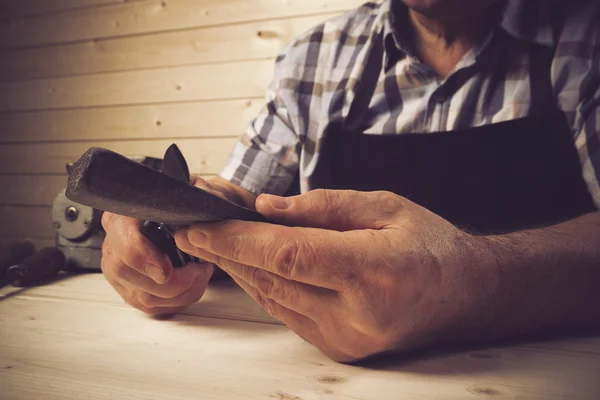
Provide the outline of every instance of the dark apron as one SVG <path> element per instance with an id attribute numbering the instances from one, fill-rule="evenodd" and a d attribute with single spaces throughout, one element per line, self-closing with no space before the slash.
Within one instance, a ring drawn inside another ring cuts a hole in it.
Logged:
<path id="1" fill-rule="evenodd" d="M 366 67 L 367 71 L 345 121 L 333 127 L 325 136 L 315 174 L 315 188 L 350 189 L 361 191 L 385 190 L 403 196 L 437 214 L 465 230 L 476 233 L 499 233 L 554 224 L 597 210 L 582 175 L 582 169 L 574 143 L 574 137 L 563 112 L 555 105 L 548 107 L 549 99 L 554 99 L 550 76 L 552 49 L 537 46 L 532 62 L 544 63 L 545 74 L 532 76 L 532 112 L 530 117 L 480 127 L 446 132 L 379 135 L 364 134 L 363 122 L 382 67 L 383 40 L 377 40 Z"/>

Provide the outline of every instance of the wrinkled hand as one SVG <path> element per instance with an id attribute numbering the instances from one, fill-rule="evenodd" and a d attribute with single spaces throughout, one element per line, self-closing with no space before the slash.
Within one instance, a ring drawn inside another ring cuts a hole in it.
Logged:
<path id="1" fill-rule="evenodd" d="M 101 265 L 104 276 L 126 302 L 140 311 L 153 315 L 167 314 L 181 311 L 198 301 L 204 293 L 214 270 L 212 264 L 205 263 L 199 264 L 189 264 L 182 268 L 173 268 L 168 257 L 159 250 L 140 232 L 142 221 L 110 213 L 103 213 L 102 224 L 106 232 L 106 237 L 103 244 L 103 255 Z M 199 178 L 194 177 L 192 184 L 210 190 L 209 184 Z"/>
<path id="2" fill-rule="evenodd" d="M 335 361 L 355 361 L 377 353 L 393 350 L 405 350 L 453 340 L 476 306 L 477 293 L 485 291 L 485 284 L 470 284 L 482 278 L 475 268 L 469 268 L 479 257 L 474 237 L 458 229 L 442 218 L 406 199 L 388 192 L 316 191 L 287 199 L 264 195 L 259 197 L 256 204 L 257 210 L 271 220 L 289 226 L 239 221 L 199 224 L 177 233 L 176 242 L 182 250 L 220 266 L 267 311 Z"/>

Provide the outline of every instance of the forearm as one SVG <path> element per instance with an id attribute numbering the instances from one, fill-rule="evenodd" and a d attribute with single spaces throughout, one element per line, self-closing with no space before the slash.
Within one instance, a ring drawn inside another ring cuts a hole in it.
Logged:
<path id="1" fill-rule="evenodd" d="M 482 237 L 477 239 L 483 251 L 482 260 L 484 267 L 488 296 L 479 303 L 479 308 L 474 314 L 477 322 L 472 322 L 478 335 L 489 337 L 512 335 L 552 329 L 600 325 L 600 213 L 596 212 L 573 220 L 549 227 L 497 236 Z"/>

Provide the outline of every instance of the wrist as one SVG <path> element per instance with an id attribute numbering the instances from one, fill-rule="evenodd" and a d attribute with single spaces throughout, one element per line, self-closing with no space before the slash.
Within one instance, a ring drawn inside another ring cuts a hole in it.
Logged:
<path id="1" fill-rule="evenodd" d="M 465 233 L 456 245 L 457 249 L 454 265 L 460 284 L 452 286 L 452 297 L 457 300 L 452 320 L 449 325 L 447 335 L 448 342 L 478 341 L 498 336 L 498 319 L 505 301 L 506 291 L 503 287 L 505 282 L 502 278 L 500 265 L 496 249 L 497 243 L 484 236 L 478 236 Z"/>

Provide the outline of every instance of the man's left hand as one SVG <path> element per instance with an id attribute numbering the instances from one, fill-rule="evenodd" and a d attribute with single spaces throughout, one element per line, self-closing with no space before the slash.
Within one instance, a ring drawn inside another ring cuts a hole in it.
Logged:
<path id="1" fill-rule="evenodd" d="M 473 325 L 473 312 L 483 306 L 494 284 L 493 274 L 478 264 L 482 257 L 476 238 L 462 231 L 435 214 L 404 198 L 388 192 L 368 192 L 316 190 L 290 199 L 262 194 L 256 201 L 257 211 L 276 224 L 236 221 L 198 224 L 176 233 L 177 244 L 183 251 L 218 265 L 223 269 L 268 312 L 334 360 L 345 362 L 355 361 L 380 352 L 412 349 L 436 343 L 452 342 L 462 335 L 465 328 Z"/>

